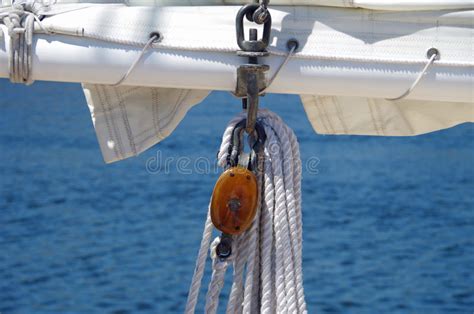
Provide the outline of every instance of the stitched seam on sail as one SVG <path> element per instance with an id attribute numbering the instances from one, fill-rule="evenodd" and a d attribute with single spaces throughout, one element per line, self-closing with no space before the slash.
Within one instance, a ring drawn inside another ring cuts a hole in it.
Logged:
<path id="1" fill-rule="evenodd" d="M 175 117 L 176 113 L 183 103 L 183 102 L 188 95 L 190 91 L 189 89 L 187 90 L 182 90 L 180 94 L 180 96 L 171 114 L 170 114 L 165 118 L 167 119 L 166 123 L 163 127 L 163 129 L 167 128 L 171 122 L 172 120 L 173 119 L 168 119 L 169 116 L 171 116 L 171 118 Z"/>
<path id="2" fill-rule="evenodd" d="M 406 127 L 409 129 L 410 133 L 410 134 L 414 134 L 414 130 L 413 130 L 412 126 L 407 119 L 403 110 L 401 110 L 399 106 L 399 102 L 398 101 L 394 101 L 390 103 L 395 107 L 399 114 L 399 115 L 404 122 Z"/>
<path id="3" fill-rule="evenodd" d="M 158 140 L 162 140 L 164 138 L 159 138 L 156 134 L 152 133 L 154 134 L 151 134 L 136 143 L 137 146 L 142 147 L 144 143 L 145 143 L 151 139 L 154 138 L 154 139 L 158 138 Z"/>
<path id="4" fill-rule="evenodd" d="M 101 107 L 104 118 L 109 136 L 109 137 L 115 144 L 116 140 L 114 137 L 112 128 L 110 123 L 108 114 L 105 110 L 104 105 L 104 100 L 101 94 L 103 88 L 102 85 L 91 85 L 91 88 L 93 88 L 97 91 L 95 92 L 97 96 L 99 101 L 97 104 Z M 120 159 L 121 156 L 120 156 L 118 151 L 116 145 L 113 145 L 113 150 L 115 155 L 115 159 Z"/>
<path id="5" fill-rule="evenodd" d="M 153 88 L 154 96 L 154 106 L 153 104 L 154 113 L 153 118 L 154 122 L 154 126 L 156 130 L 156 136 L 158 136 L 160 140 L 164 139 L 165 137 L 160 126 L 160 92 L 159 94 L 160 89 L 156 88 Z"/>
<path id="6" fill-rule="evenodd" d="M 375 132 L 376 130 L 377 135 L 380 135 L 381 132 L 380 131 L 377 124 L 375 119 L 373 110 L 372 106 L 372 102 L 371 99 L 367 99 L 367 104 L 370 112 L 371 118 L 372 123 L 374 127 Z"/>
<path id="7" fill-rule="evenodd" d="M 323 118 L 325 118 L 329 126 L 332 133 L 335 134 L 336 134 L 335 128 L 334 127 L 331 121 L 327 111 L 325 107 L 326 107 L 324 103 L 320 103 L 321 109 L 322 110 L 324 114 L 323 113 Z"/>
<path id="8" fill-rule="evenodd" d="M 151 131 L 156 132 L 155 127 L 153 126 L 149 128 L 147 128 L 145 129 L 136 134 L 133 135 L 133 138 L 136 139 L 137 139 L 145 135 Z"/>
<path id="9" fill-rule="evenodd" d="M 130 147 L 134 155 L 137 155 L 137 151 L 133 140 L 132 131 L 129 123 L 128 116 L 125 105 L 124 104 L 124 98 L 122 97 L 121 90 L 120 88 L 113 88 L 117 95 L 119 101 L 119 105 L 121 110 L 121 114 L 122 118 L 125 128 Z"/>
<path id="10" fill-rule="evenodd" d="M 331 97 L 331 99 L 334 105 L 336 112 L 336 114 L 341 124 L 343 131 L 344 134 L 348 134 L 348 130 L 343 118 L 342 117 L 342 111 L 340 107 L 339 106 L 339 102 L 337 98 L 338 97 Z"/>
<path id="11" fill-rule="evenodd" d="M 313 95 L 312 98 L 312 103 L 316 109 L 318 113 L 316 116 L 317 117 L 319 117 L 320 123 L 323 127 L 325 131 L 325 133 L 330 133 L 329 130 L 326 125 L 324 119 L 322 119 L 322 114 L 320 109 L 317 103 L 317 99 L 316 96 Z"/>
<path id="12" fill-rule="evenodd" d="M 177 109 L 182 101 L 183 93 L 188 90 L 181 89 L 183 90 L 181 90 L 180 90 L 179 94 L 170 112 L 168 113 L 159 121 L 161 126 L 161 122 L 166 121 L 164 122 L 169 121 L 170 116 L 172 118 L 174 115 Z M 164 129 L 167 125 L 167 124 L 162 127 L 159 129 Z"/>
<path id="13" fill-rule="evenodd" d="M 378 117 L 379 124 L 381 128 L 382 134 L 383 135 L 387 134 L 386 133 L 386 130 L 385 121 L 381 112 L 379 103 L 375 102 L 374 101 L 374 105 L 377 117 Z"/>
<path id="14" fill-rule="evenodd" d="M 125 155 L 123 149 L 124 148 L 122 142 L 120 134 L 117 128 L 116 121 L 116 120 L 111 117 L 111 124 L 113 128 L 115 134 L 115 138 L 116 140 L 119 153 L 121 159 L 125 158 Z M 113 107 L 110 102 L 110 96 L 108 92 L 108 91 L 110 87 L 107 87 L 103 86 L 104 97 L 105 103 L 108 107 L 110 109 Z"/>

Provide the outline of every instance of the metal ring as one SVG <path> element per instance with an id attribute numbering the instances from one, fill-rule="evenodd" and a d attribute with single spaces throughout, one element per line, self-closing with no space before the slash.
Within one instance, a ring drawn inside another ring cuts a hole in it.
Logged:
<path id="1" fill-rule="evenodd" d="M 236 19 L 236 34 L 238 46 L 245 51 L 253 51 L 257 52 L 264 51 L 268 45 L 270 40 L 271 26 L 271 16 L 268 12 L 268 17 L 264 24 L 263 34 L 261 40 L 245 40 L 244 31 L 244 18 L 249 14 L 253 16 L 254 12 L 261 6 L 258 4 L 247 4 L 241 8 L 237 14 Z"/>
<path id="2" fill-rule="evenodd" d="M 252 18 L 255 23 L 260 25 L 264 24 L 267 20 L 269 16 L 269 10 L 261 6 L 257 9 L 256 9 L 252 15 Z"/>

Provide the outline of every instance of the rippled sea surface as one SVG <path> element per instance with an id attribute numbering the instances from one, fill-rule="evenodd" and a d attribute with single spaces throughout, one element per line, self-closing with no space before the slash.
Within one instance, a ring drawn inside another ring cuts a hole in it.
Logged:
<path id="1" fill-rule="evenodd" d="M 12 85 L 0 79 L 0 313 L 178 313 L 183 312 L 201 236 L 207 203 L 218 173 L 212 169 L 210 174 L 179 172 L 175 166 L 179 157 L 189 158 L 190 168 L 202 157 L 214 160 L 225 125 L 239 110 L 238 101 L 226 93 L 214 93 L 201 105 L 193 108 L 175 132 L 164 141 L 138 157 L 108 165 L 103 162 L 80 85 L 37 82 L 30 87 Z M 304 283 L 309 313 L 474 313 L 474 124 L 466 124 L 447 130 L 411 138 L 385 138 L 354 136 L 322 136 L 314 133 L 296 96 L 270 95 L 264 98 L 264 105 L 281 115 L 295 131 L 299 139 L 304 164 L 318 157 L 317 168 L 304 171 L 303 188 L 304 249 Z M 171 167 L 160 167 L 160 161 L 170 160 Z"/>

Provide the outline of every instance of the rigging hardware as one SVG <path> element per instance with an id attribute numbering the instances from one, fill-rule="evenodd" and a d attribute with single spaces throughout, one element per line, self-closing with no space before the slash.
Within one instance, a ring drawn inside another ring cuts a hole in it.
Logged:
<path id="1" fill-rule="evenodd" d="M 253 16 L 256 11 L 260 8 L 260 4 L 247 4 L 241 8 L 237 14 L 236 19 L 236 30 L 237 42 L 241 50 L 249 52 L 263 52 L 267 47 L 269 43 L 272 23 L 271 16 L 268 10 L 266 12 L 266 17 L 264 23 L 262 38 L 259 41 L 255 38 L 250 38 L 249 40 L 245 40 L 244 31 L 244 17 L 251 22 L 259 23 L 254 20 Z"/>
<path id="2" fill-rule="evenodd" d="M 258 198 L 258 193 L 257 178 L 253 172 L 241 166 L 228 168 L 219 178 L 215 185 L 211 200 L 210 212 L 212 221 L 215 227 L 227 235 L 235 235 L 240 234 L 249 228 L 256 214 Z"/>
<path id="3" fill-rule="evenodd" d="M 269 1 L 265 1 L 261 4 L 248 4 L 242 7 L 237 14 L 236 21 L 237 44 L 241 49 L 236 55 L 248 58 L 248 63 L 240 66 L 237 71 L 237 83 L 235 95 L 242 98 L 242 102 L 243 108 L 247 110 L 247 118 L 246 131 L 249 135 L 254 132 L 259 102 L 259 97 L 260 91 L 265 89 L 267 85 L 265 74 L 269 69 L 269 66 L 264 64 L 258 64 L 258 57 L 263 57 L 268 56 L 267 48 L 270 40 L 271 24 L 271 16 L 266 7 Z M 263 22 L 263 33 L 261 39 L 258 39 L 258 31 L 254 28 L 249 28 L 249 39 L 245 41 L 244 32 L 244 17 L 254 23 L 254 14 L 263 7 L 266 16 Z"/>
<path id="4" fill-rule="evenodd" d="M 244 132 L 247 119 L 242 119 L 235 126 L 232 132 L 232 137 L 231 144 L 228 149 L 227 169 L 219 178 L 214 188 L 211 200 L 210 211 L 211 219 L 214 226 L 222 232 L 221 239 L 216 248 L 216 254 L 222 259 L 226 259 L 231 255 L 232 239 L 232 235 L 237 235 L 246 231 L 250 226 L 256 214 L 259 198 L 259 190 L 257 176 L 255 175 L 262 172 L 263 158 L 263 149 L 266 138 L 264 127 L 258 120 L 255 125 L 255 131 L 247 137 L 248 143 L 251 150 L 249 156 L 243 154 L 244 138 Z"/>
<path id="5" fill-rule="evenodd" d="M 225 259 L 231 256 L 232 252 L 232 238 L 231 236 L 226 234 L 222 234 L 221 237 L 219 244 L 216 247 L 216 253 L 219 258 L 224 259 Z"/>
<path id="6" fill-rule="evenodd" d="M 269 16 L 268 5 L 270 1 L 268 0 L 262 0 L 260 3 L 260 7 L 252 14 L 252 18 L 255 23 L 260 24 L 264 24 L 267 20 Z"/>
<path id="7" fill-rule="evenodd" d="M 259 191 L 257 175 L 263 172 L 261 168 L 263 157 L 262 151 L 266 136 L 263 126 L 257 120 L 260 93 L 268 86 L 265 74 L 269 69 L 268 65 L 258 63 L 258 58 L 268 56 L 267 48 L 270 40 L 271 24 L 271 16 L 267 8 L 269 0 L 265 0 L 260 3 L 248 4 L 242 7 L 236 15 L 236 27 L 237 43 L 241 50 L 236 55 L 248 58 L 248 63 L 240 65 L 237 71 L 237 83 L 235 95 L 242 98 L 242 107 L 247 110 L 247 118 L 242 120 L 235 126 L 232 136 L 232 144 L 229 149 L 228 169 L 220 176 L 214 188 L 210 207 L 211 219 L 214 226 L 222 232 L 221 239 L 216 248 L 216 254 L 222 259 L 228 258 L 232 251 L 232 235 L 237 235 L 242 233 L 250 227 L 256 215 L 259 198 Z M 259 25 L 263 24 L 263 34 L 258 40 L 258 30 L 254 28 L 249 28 L 249 37 L 246 41 L 244 34 L 244 18 Z M 242 160 L 248 157 L 242 154 L 243 150 L 243 142 L 244 130 L 248 135 L 248 140 L 251 150 L 248 160 Z M 244 163 L 244 167 L 238 165 L 240 161 Z"/>

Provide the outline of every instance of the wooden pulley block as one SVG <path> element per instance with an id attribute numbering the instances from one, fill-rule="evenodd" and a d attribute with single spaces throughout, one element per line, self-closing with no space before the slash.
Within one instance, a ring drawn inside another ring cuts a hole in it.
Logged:
<path id="1" fill-rule="evenodd" d="M 214 188 L 211 200 L 211 206 L 210 210 L 212 222 L 215 227 L 224 233 L 234 235 L 242 233 L 249 228 L 255 216 L 257 207 L 258 197 L 258 191 L 257 180 L 255 174 L 245 168 L 239 166 L 227 169 L 218 179 Z"/>

